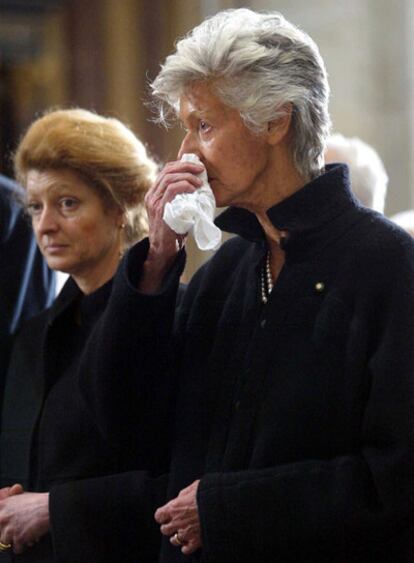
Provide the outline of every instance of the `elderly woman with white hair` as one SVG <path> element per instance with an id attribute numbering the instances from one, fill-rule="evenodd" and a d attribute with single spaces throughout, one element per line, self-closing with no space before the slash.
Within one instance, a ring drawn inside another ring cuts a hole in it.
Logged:
<path id="1" fill-rule="evenodd" d="M 152 86 L 162 121 L 176 115 L 186 131 L 178 157 L 192 152 L 202 164 L 178 160 L 167 164 L 145 198 L 150 222 L 149 238 L 130 251 L 125 263 L 141 258 L 141 267 L 130 273 L 129 283 L 140 291 L 147 329 L 135 352 L 146 359 L 146 369 L 155 370 L 163 359 L 158 347 L 169 345 L 174 359 L 166 366 L 177 374 L 179 390 L 167 496 L 154 515 L 164 537 L 160 561 L 169 563 L 188 560 L 209 562 L 386 562 L 411 560 L 414 477 L 414 243 L 405 233 L 393 230 L 388 221 L 357 202 L 350 191 L 347 167 L 340 165 L 324 167 L 323 154 L 329 129 L 328 86 L 324 64 L 313 40 L 277 13 L 261 14 L 244 9 L 217 13 L 176 44 L 176 52 L 168 57 Z M 175 233 L 163 220 L 165 206 L 179 194 L 195 194 L 202 182 L 198 175 L 205 169 L 218 206 L 229 206 L 216 220 L 221 229 L 236 234 L 194 276 L 177 311 L 173 328 L 169 315 L 185 260 L 184 235 Z M 155 506 L 154 489 L 138 485 L 135 491 L 135 506 Z M 137 524 L 137 535 L 147 541 L 143 517 Z"/>

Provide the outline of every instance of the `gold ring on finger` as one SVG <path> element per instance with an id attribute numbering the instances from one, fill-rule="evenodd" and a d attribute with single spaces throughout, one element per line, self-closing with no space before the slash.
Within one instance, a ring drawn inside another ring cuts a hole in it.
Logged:
<path id="1" fill-rule="evenodd" d="M 185 543 L 180 536 L 178 530 L 173 536 L 173 538 L 172 538 L 174 542 L 175 543 L 179 546 L 181 546 L 185 544 Z"/>

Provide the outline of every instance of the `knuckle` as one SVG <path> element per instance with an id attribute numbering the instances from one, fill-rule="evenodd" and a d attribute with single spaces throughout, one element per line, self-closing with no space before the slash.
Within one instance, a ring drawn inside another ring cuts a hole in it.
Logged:
<path id="1" fill-rule="evenodd" d="M 164 170 L 170 169 L 171 168 L 175 166 L 176 166 L 177 162 L 178 161 L 170 161 L 166 163 L 163 169 Z"/>

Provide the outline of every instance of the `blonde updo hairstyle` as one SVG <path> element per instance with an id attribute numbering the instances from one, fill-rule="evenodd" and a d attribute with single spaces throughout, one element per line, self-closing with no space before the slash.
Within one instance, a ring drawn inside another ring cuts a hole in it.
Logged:
<path id="1" fill-rule="evenodd" d="M 117 119 L 104 117 L 83 109 L 52 110 L 32 123 L 24 135 L 14 155 L 14 166 L 16 179 L 25 187 L 29 170 L 68 169 L 76 172 L 100 194 L 107 209 L 116 207 L 122 210 L 125 220 L 124 241 L 125 247 L 129 246 L 147 234 L 148 224 L 143 200 L 145 194 L 155 179 L 157 168 L 155 163 L 148 155 L 144 146 L 131 130 Z"/>

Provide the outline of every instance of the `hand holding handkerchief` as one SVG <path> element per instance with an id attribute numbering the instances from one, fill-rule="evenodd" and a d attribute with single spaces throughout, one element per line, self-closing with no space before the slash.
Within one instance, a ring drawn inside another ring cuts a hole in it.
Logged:
<path id="1" fill-rule="evenodd" d="M 198 175 L 203 182 L 202 186 L 192 193 L 185 193 L 176 195 L 172 202 L 166 204 L 164 210 L 163 219 L 174 232 L 182 235 L 191 231 L 197 245 L 200 250 L 215 250 L 220 245 L 222 234 L 219 228 L 214 224 L 215 204 L 214 194 L 209 186 L 206 169 Z M 184 154 L 180 160 L 197 164 L 202 164 L 198 157 L 194 154 Z"/>

